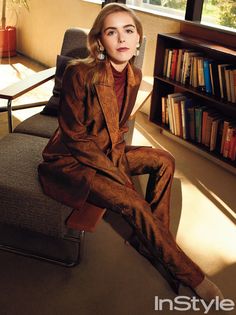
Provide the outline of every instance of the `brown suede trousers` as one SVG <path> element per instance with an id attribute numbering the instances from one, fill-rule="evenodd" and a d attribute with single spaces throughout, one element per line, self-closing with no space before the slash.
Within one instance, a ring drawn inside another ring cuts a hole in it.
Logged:
<path id="1" fill-rule="evenodd" d="M 121 213 L 126 219 L 136 230 L 138 235 L 142 234 L 142 242 L 146 243 L 146 247 L 154 258 L 161 259 L 175 278 L 184 284 L 193 288 L 200 284 L 204 278 L 204 274 L 200 268 L 180 249 L 169 230 L 169 223 L 170 195 L 175 165 L 174 159 L 168 152 L 158 149 L 140 147 L 126 153 L 131 175 L 149 174 L 149 178 L 147 186 L 146 196 L 145 201 L 142 196 L 133 189 L 120 184 L 105 176 L 98 172 L 95 176 L 93 180 L 89 196 L 87 201 L 97 206 L 106 208 Z"/>

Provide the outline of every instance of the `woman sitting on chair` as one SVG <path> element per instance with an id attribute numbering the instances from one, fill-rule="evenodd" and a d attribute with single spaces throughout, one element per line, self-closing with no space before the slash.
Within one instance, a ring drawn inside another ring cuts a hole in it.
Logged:
<path id="1" fill-rule="evenodd" d="M 169 216 L 170 194 L 174 170 L 174 159 L 169 153 L 159 149 L 140 147 L 131 148 L 127 150 L 123 135 L 128 130 L 126 123 L 134 105 L 141 80 L 141 71 L 133 65 L 133 61 L 138 51 L 143 36 L 141 23 L 133 11 L 124 5 L 118 4 L 108 4 L 99 13 L 88 35 L 88 40 L 90 55 L 86 60 L 77 60 L 67 67 L 63 79 L 59 115 L 59 127 L 44 150 L 43 155 L 44 160 L 39 166 L 39 177 L 45 193 L 55 199 L 75 209 L 82 209 L 86 202 L 102 208 L 118 212 L 123 215 L 134 229 L 140 241 L 154 260 L 163 264 L 178 282 L 190 287 L 198 296 L 208 301 L 218 296 L 223 298 L 219 289 L 207 278 L 199 267 L 179 248 L 169 230 Z M 131 179 L 132 175 L 146 174 L 150 174 L 147 189 L 146 200 L 136 192 Z"/>

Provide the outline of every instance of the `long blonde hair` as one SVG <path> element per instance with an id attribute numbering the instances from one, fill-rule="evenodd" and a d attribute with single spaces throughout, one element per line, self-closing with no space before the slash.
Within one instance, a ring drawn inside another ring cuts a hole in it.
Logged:
<path id="1" fill-rule="evenodd" d="M 90 54 L 89 59 L 92 61 L 98 60 L 97 58 L 99 51 L 99 46 L 98 41 L 101 37 L 101 34 L 104 23 L 104 21 L 108 15 L 118 12 L 125 12 L 129 14 L 133 20 L 140 38 L 139 42 L 141 44 L 143 36 L 143 32 L 142 25 L 139 19 L 134 12 L 134 11 L 123 4 L 119 3 L 110 3 L 105 6 L 100 12 L 95 20 L 91 29 L 88 35 L 88 47 Z"/>
<path id="2" fill-rule="evenodd" d="M 105 6 L 99 13 L 94 22 L 93 25 L 88 34 L 87 44 L 89 52 L 89 56 L 85 59 L 76 60 L 71 63 L 74 64 L 81 62 L 88 64 L 91 68 L 90 67 L 91 71 L 88 70 L 86 77 L 87 84 L 89 85 L 93 84 L 97 82 L 99 77 L 106 75 L 105 70 L 105 61 L 98 60 L 99 49 L 99 45 L 98 41 L 101 37 L 101 34 L 104 23 L 105 18 L 109 15 L 113 13 L 120 12 L 127 12 L 132 18 L 135 24 L 138 33 L 140 38 L 139 42 L 141 46 L 143 35 L 143 30 L 142 25 L 139 19 L 134 12 L 134 11 L 123 4 L 119 3 L 110 3 Z M 132 64 L 135 57 L 130 60 Z M 96 72 L 94 68 L 94 67 L 96 66 Z"/>

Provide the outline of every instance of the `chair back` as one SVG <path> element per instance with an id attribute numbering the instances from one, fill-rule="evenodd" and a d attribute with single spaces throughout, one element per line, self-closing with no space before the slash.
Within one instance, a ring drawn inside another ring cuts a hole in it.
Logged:
<path id="1" fill-rule="evenodd" d="M 135 57 L 134 65 L 142 70 L 142 69 L 144 58 L 146 43 L 146 38 L 147 37 L 143 36 L 142 44 L 140 46 L 139 51 L 139 55 Z"/>
<path id="2" fill-rule="evenodd" d="M 75 28 L 71 28 L 65 31 L 61 51 L 61 55 L 74 58 L 85 58 L 88 56 L 89 52 L 87 48 L 87 35 L 89 31 L 89 29 Z"/>

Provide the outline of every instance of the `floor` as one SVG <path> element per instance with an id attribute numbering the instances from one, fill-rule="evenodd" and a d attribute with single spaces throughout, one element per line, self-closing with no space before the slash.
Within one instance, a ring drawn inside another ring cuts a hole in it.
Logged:
<path id="1" fill-rule="evenodd" d="M 94 313 L 103 315 L 118 314 L 146 315 L 155 314 L 154 301 L 155 296 L 172 300 L 176 297 L 164 280 L 148 262 L 131 248 L 125 246 L 122 238 L 118 235 L 113 227 L 103 220 L 95 233 L 87 235 L 85 256 L 80 266 L 70 270 L 27 258 L 0 252 L 0 300 L 1 314 L 11 315 L 16 314 L 48 314 L 52 315 L 65 314 L 76 314 L 89 315 Z M 169 151 L 176 158 L 176 169 L 171 198 L 171 230 L 180 246 L 207 274 L 221 289 L 224 294 L 225 298 L 236 301 L 236 231 L 235 227 L 236 219 L 236 196 L 235 192 L 236 182 L 235 175 L 161 134 L 159 128 L 148 121 L 148 116 L 141 112 L 137 115 L 134 133 L 133 144 L 149 145 L 162 148 Z M 12 77 L 17 81 L 22 69 L 30 72 L 41 70 L 21 57 L 16 63 L 23 64 L 16 71 L 16 66 L 0 65 L 0 89 L 10 83 Z M 33 113 L 28 110 L 14 112 L 15 125 Z M 4 136 L 7 132 L 6 118 L 4 113 L 0 113 L 0 137 Z M 236 314 L 236 308 L 231 312 L 225 312 L 213 309 L 208 314 Z M 207 312 L 202 309 L 188 310 L 186 314 L 203 314 Z M 171 311 L 158 311 L 164 314 L 181 314 L 183 310 L 179 311 L 175 308 Z M 50 91 L 53 83 L 51 81 L 43 90 L 44 97 Z M 144 190 L 146 178 L 141 177 L 141 190 Z M 189 291 L 183 290 L 179 294 L 190 296 Z M 5 73 L 11 74 L 5 82 Z M 39 92 L 30 97 L 38 97 Z"/>

